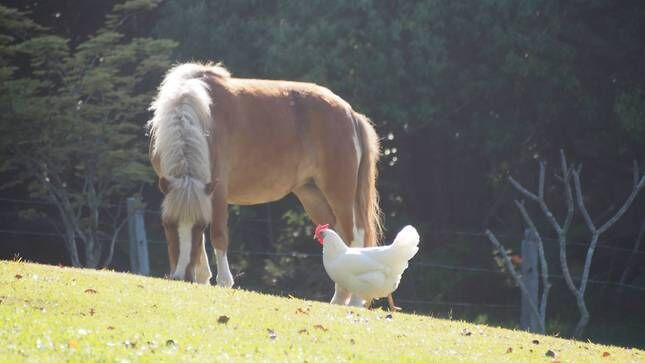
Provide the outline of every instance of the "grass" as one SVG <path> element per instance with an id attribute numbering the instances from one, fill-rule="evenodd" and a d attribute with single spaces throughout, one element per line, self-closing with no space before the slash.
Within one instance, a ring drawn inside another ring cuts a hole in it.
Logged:
<path id="1" fill-rule="evenodd" d="M 197 361 L 201 362 L 226 361 L 462 361 L 524 362 L 645 361 L 645 351 L 620 348 L 538 335 L 486 326 L 400 313 L 344 307 L 292 298 L 280 298 L 237 289 L 226 289 L 106 271 L 84 270 L 19 262 L 0 261 L 0 361 L 77 361 Z"/>

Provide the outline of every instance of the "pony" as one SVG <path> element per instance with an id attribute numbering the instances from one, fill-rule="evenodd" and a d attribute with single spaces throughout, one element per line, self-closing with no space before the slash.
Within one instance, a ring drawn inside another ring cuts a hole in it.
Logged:
<path id="1" fill-rule="evenodd" d="M 164 194 L 161 219 L 167 243 L 171 278 L 208 284 L 212 275 L 205 249 L 204 231 L 210 224 L 210 240 L 214 250 L 217 271 L 216 285 L 231 288 L 234 283 L 226 255 L 229 246 L 228 219 L 228 204 L 251 205 L 276 201 L 293 192 L 314 224 L 328 224 L 353 246 L 375 246 L 382 233 L 381 217 L 376 186 L 377 164 L 380 153 L 379 139 L 370 120 L 328 89 L 312 83 L 235 78 L 220 64 L 187 63 L 173 66 L 166 74 L 150 107 L 154 114 L 147 124 L 150 137 L 149 159 L 158 177 L 159 190 Z M 331 303 L 363 305 L 348 292 L 336 285 Z"/>

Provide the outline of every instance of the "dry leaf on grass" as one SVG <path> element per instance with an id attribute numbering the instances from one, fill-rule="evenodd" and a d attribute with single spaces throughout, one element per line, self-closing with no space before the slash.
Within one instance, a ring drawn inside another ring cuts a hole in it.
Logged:
<path id="1" fill-rule="evenodd" d="M 277 333 L 272 329 L 268 328 L 267 331 L 268 335 L 271 340 L 275 340 L 277 337 Z"/>
<path id="2" fill-rule="evenodd" d="M 327 332 L 329 329 L 324 326 L 320 324 L 316 324 L 318 325 L 314 325 L 314 328 L 321 330 L 324 332 Z"/>

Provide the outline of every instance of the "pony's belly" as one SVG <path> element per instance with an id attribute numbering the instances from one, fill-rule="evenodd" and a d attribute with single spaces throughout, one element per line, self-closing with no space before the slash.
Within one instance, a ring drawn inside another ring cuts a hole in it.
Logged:
<path id="1" fill-rule="evenodd" d="M 253 195 L 247 195 L 229 196 L 227 200 L 227 204 L 240 205 L 253 205 L 267 203 L 279 200 L 285 197 L 289 193 L 285 193 L 278 196 L 271 196 L 267 195 L 263 196 Z"/>
<path id="2" fill-rule="evenodd" d="M 238 183 L 237 185 L 231 184 L 229 186 L 227 201 L 230 204 L 245 205 L 251 205 L 272 202 L 283 198 L 291 192 L 293 185 L 292 183 L 278 183 L 260 180 L 260 181 L 251 183 L 247 182 L 242 184 Z"/>
<path id="3" fill-rule="evenodd" d="M 301 175 L 299 166 L 302 156 L 296 148 L 278 153 L 266 152 L 264 158 L 271 157 L 268 162 L 238 162 L 231 166 L 227 179 L 227 199 L 230 204 L 250 205 L 271 202 L 281 199 L 292 192 L 293 188 L 300 183 L 302 178 L 306 178 Z M 253 161 L 258 158 L 249 158 Z"/>

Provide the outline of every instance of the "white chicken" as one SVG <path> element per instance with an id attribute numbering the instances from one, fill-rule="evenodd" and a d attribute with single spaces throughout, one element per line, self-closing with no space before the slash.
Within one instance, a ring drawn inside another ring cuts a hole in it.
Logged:
<path id="1" fill-rule="evenodd" d="M 394 310 L 401 310 L 394 303 L 391 295 L 398 287 L 403 273 L 408 266 L 408 261 L 418 252 L 419 235 L 415 228 L 408 225 L 399 232 L 391 245 L 374 247 L 357 248 L 349 247 L 336 232 L 328 228 L 328 225 L 318 225 L 315 230 L 314 238 L 323 246 L 323 262 L 326 272 L 333 281 L 354 294 L 365 300 L 368 309 L 371 305 L 372 300 L 388 296 L 389 307 Z"/>

